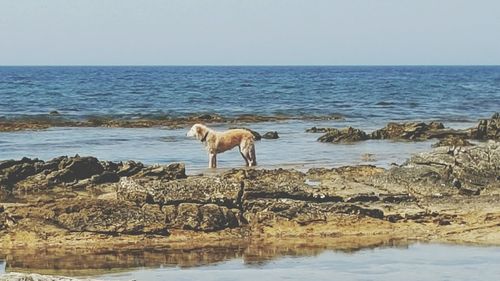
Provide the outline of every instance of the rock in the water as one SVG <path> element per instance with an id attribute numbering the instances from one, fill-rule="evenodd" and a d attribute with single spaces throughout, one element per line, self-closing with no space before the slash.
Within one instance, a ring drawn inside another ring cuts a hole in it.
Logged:
<path id="1" fill-rule="evenodd" d="M 332 130 L 337 130 L 333 128 L 326 128 L 322 127 L 318 128 L 314 126 L 315 127 L 312 127 L 308 129 L 306 129 L 306 132 L 309 133 L 325 133 Z"/>
<path id="2" fill-rule="evenodd" d="M 276 131 L 269 131 L 271 132 L 266 132 L 263 136 L 262 134 L 262 138 L 267 139 L 278 139 L 279 137 L 278 132 Z"/>
<path id="3" fill-rule="evenodd" d="M 416 140 L 429 139 L 428 132 L 433 131 L 444 129 L 444 124 L 437 122 L 426 123 L 422 122 L 409 122 L 407 123 L 388 123 L 386 127 L 375 131 L 370 134 L 371 139 L 395 139 Z"/>
<path id="4" fill-rule="evenodd" d="M 471 134 L 473 138 L 481 140 L 491 139 L 492 140 L 500 140 L 500 113 L 496 112 L 490 119 L 486 119 L 480 120 L 476 128 L 473 128 Z"/>
<path id="5" fill-rule="evenodd" d="M 363 131 L 350 127 L 342 129 L 333 129 L 329 131 L 324 135 L 318 138 L 318 141 L 322 142 L 343 143 L 355 142 L 365 140 L 366 140 L 370 137 Z"/>
<path id="6" fill-rule="evenodd" d="M 244 127 L 231 127 L 228 129 L 241 129 L 246 130 L 252 133 L 255 139 L 256 140 L 258 141 L 262 139 L 262 136 L 257 132 L 248 128 Z"/>
<path id="7" fill-rule="evenodd" d="M 432 145 L 432 147 L 452 146 L 457 146 L 455 147 L 462 146 L 472 146 L 475 144 L 470 143 L 467 139 L 459 137 L 447 137 L 449 138 L 442 139 L 438 142 Z"/>

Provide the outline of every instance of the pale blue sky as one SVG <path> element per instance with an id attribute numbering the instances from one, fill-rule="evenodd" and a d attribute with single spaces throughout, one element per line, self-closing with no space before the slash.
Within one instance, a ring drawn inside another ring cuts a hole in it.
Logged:
<path id="1" fill-rule="evenodd" d="M 78 64 L 103 65 L 142 64 L 165 65 L 287 65 L 414 64 L 500 64 L 500 0 L 140 0 L 0 0 L 0 65 L 67 65 Z"/>

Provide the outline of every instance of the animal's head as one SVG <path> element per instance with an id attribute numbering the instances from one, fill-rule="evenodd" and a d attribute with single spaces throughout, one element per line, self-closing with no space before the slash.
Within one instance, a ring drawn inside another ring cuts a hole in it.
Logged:
<path id="1" fill-rule="evenodd" d="M 199 140 L 203 139 L 208 131 L 208 128 L 205 126 L 201 124 L 196 124 L 191 127 L 191 129 L 187 132 L 186 136 L 190 137 L 194 137 Z"/>

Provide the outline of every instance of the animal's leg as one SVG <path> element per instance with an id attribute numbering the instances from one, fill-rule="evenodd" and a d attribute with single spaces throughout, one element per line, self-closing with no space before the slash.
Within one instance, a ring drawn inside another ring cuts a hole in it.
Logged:
<path id="1" fill-rule="evenodd" d="M 249 167 L 252 166 L 252 162 L 251 155 L 249 148 L 246 147 L 242 149 L 242 156 L 244 157 L 245 161 Z"/>
<path id="2" fill-rule="evenodd" d="M 255 148 L 254 144 L 252 144 L 250 150 L 251 166 L 256 166 L 257 164 Z"/>
<path id="3" fill-rule="evenodd" d="M 210 153 L 209 156 L 209 168 L 216 168 L 217 164 L 215 163 L 217 162 L 216 155 L 215 153 Z"/>
<path id="4" fill-rule="evenodd" d="M 244 160 L 245 160 L 246 166 L 249 166 L 249 162 L 244 154 L 241 149 L 241 147 L 239 147 L 239 151 Z"/>

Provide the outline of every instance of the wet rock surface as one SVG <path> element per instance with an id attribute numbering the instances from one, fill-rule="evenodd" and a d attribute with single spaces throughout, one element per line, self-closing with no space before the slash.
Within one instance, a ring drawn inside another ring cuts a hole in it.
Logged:
<path id="1" fill-rule="evenodd" d="M 279 137 L 278 132 L 276 131 L 268 131 L 270 132 L 266 132 L 263 136 L 262 134 L 262 138 L 267 139 L 278 139 Z"/>
<path id="2" fill-rule="evenodd" d="M 447 138 L 441 139 L 436 143 L 431 146 L 434 147 L 438 147 L 447 146 L 451 147 L 468 146 L 474 146 L 474 144 L 473 144 L 466 139 L 462 137 L 459 137 L 453 136 Z"/>
<path id="3" fill-rule="evenodd" d="M 107 183 L 118 182 L 122 176 L 158 179 L 169 179 L 186 178 L 184 164 L 177 163 L 164 166 L 156 165 L 146 167 L 141 163 L 137 163 L 133 161 L 116 163 L 108 161 L 100 161 L 94 157 L 82 157 L 77 155 L 73 157 L 62 156 L 45 162 L 41 160 L 35 159 L 24 158 L 20 160 L 6 160 L 0 162 L 0 189 L 6 190 L 13 193 L 50 189 L 55 186 L 65 186 L 82 187 Z"/>
<path id="4" fill-rule="evenodd" d="M 385 140 L 383 139 L 418 141 L 432 139 L 439 139 L 443 140 L 437 146 L 447 145 L 466 146 L 470 145 L 467 139 L 478 140 L 500 140 L 500 113 L 496 113 L 489 119 L 479 120 L 478 125 L 473 128 L 462 130 L 449 129 L 439 122 L 431 122 L 427 123 L 423 122 L 389 123 L 383 128 L 376 130 L 369 134 L 361 130 L 350 127 L 342 129 L 330 128 L 322 128 L 312 127 L 305 132 L 316 133 L 326 133 L 317 140 L 321 142 L 330 142 L 334 143 L 353 142 L 371 139 L 376 140 Z"/>
<path id="5" fill-rule="evenodd" d="M 323 142 L 342 143 L 346 143 L 360 141 L 369 139 L 368 135 L 363 131 L 350 127 L 343 129 L 334 129 L 328 130 L 326 134 L 318 138 L 318 141 Z"/>
<path id="6" fill-rule="evenodd" d="M 102 161 L 92 157 L 60 157 L 46 162 L 34 159 L 0 161 L 1 189 L 9 194 L 9 200 L 0 203 L 0 245 L 15 245 L 26 243 L 56 243 L 62 238 L 78 244 L 76 237 L 81 236 L 108 239 L 115 237 L 143 237 L 139 238 L 127 238 L 129 242 L 148 237 L 146 241 L 162 241 L 163 237 L 170 239 L 195 235 L 229 235 L 240 238 L 264 234 L 295 237 L 353 235 L 365 235 L 370 232 L 393 234 L 395 228 L 404 233 L 410 230 L 424 238 L 431 234 L 435 237 L 469 237 L 476 234 L 489 243 L 500 244 L 500 237 L 496 236 L 500 220 L 500 146 L 498 142 L 491 141 L 468 147 L 441 147 L 412 157 L 404 164 L 387 170 L 369 165 L 340 167 L 331 169 L 317 168 L 305 172 L 283 169 L 270 170 L 250 169 L 236 169 L 213 175 L 186 176 L 183 164 L 158 165 L 148 166 L 135 162 L 118 163 Z M 453 231 L 455 236 L 446 234 Z"/>

